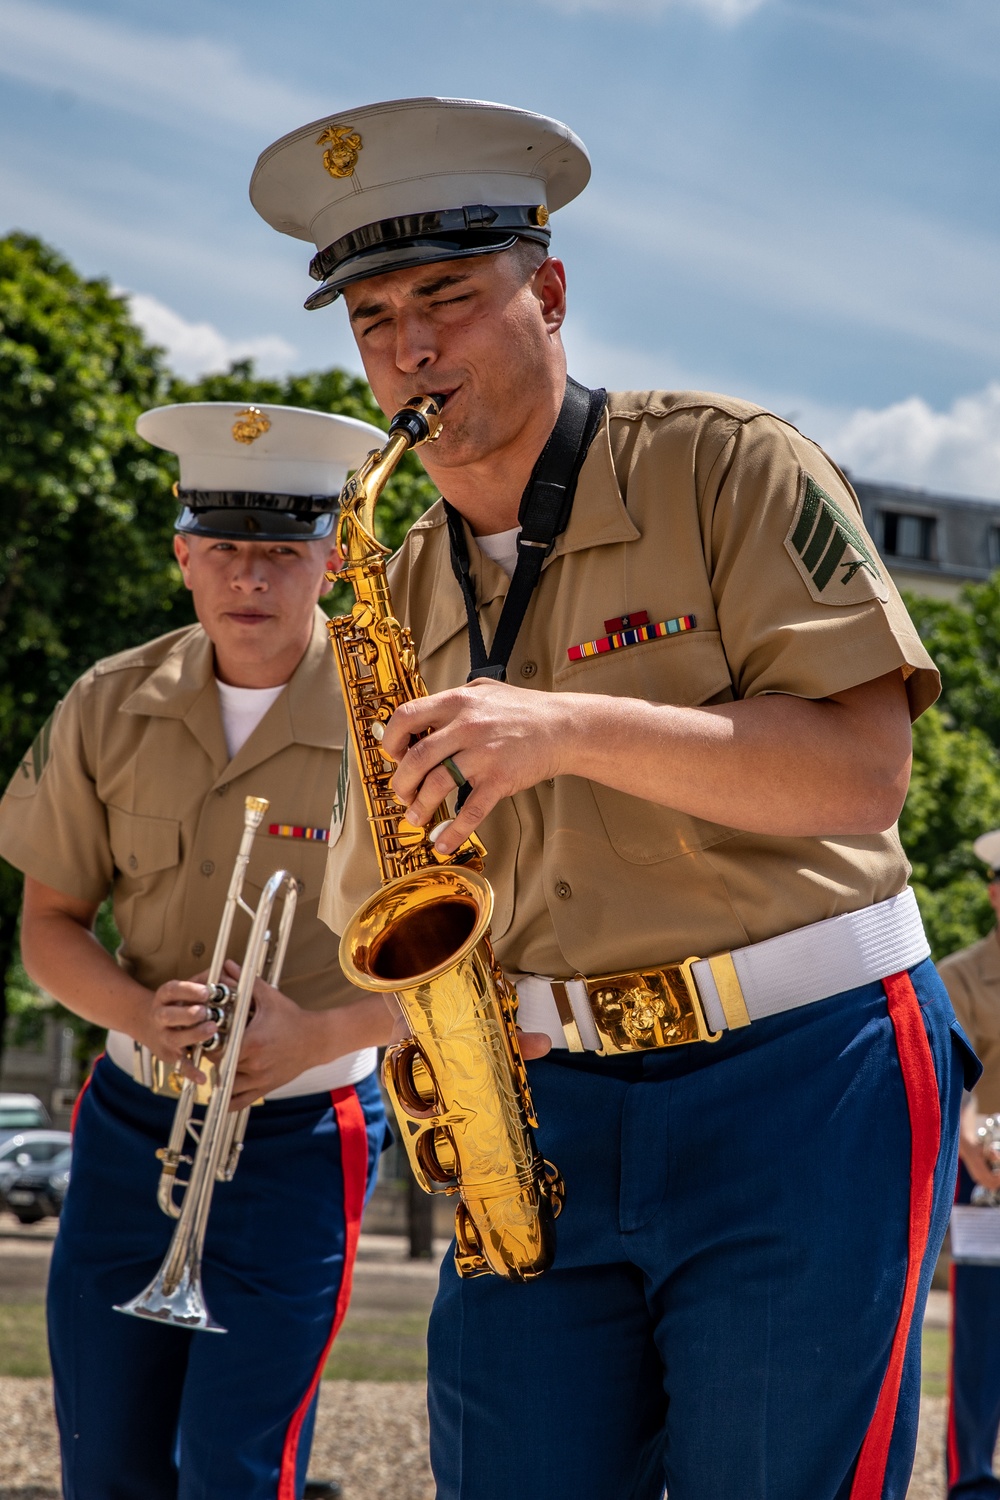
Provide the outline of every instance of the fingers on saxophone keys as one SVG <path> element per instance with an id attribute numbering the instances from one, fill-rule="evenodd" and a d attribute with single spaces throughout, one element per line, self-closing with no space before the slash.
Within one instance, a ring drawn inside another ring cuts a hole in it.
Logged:
<path id="1" fill-rule="evenodd" d="M 445 799 L 455 793 L 457 783 L 447 768 L 442 764 L 437 766 L 424 778 L 405 812 L 406 820 L 416 826 L 424 826 L 435 814 Z"/>

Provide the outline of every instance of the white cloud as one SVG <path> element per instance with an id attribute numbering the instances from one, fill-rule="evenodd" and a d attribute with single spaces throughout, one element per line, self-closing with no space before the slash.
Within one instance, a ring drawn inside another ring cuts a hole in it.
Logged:
<path id="1" fill-rule="evenodd" d="M 616 245 L 622 223 L 634 223 L 637 249 L 667 285 L 673 264 L 760 305 L 778 308 L 784 318 L 797 309 L 809 318 L 846 319 L 863 328 L 886 330 L 979 356 L 995 357 L 1000 337 L 1000 319 L 995 296 L 998 236 L 858 195 L 848 202 L 830 193 L 825 198 L 802 184 L 792 196 L 770 177 L 748 174 L 745 192 L 724 194 L 710 185 L 688 181 L 674 167 L 659 180 L 610 189 L 593 188 L 567 212 L 596 241 Z"/>
<path id="2" fill-rule="evenodd" d="M 923 398 L 915 395 L 882 408 L 835 408 L 791 392 L 761 389 L 730 392 L 786 417 L 806 435 L 816 440 L 843 466 L 860 479 L 877 480 L 954 495 L 1000 500 L 1000 382 L 992 381 L 983 390 L 959 397 L 945 410 L 936 410 Z M 592 334 L 579 318 L 569 318 L 563 332 L 571 375 L 587 384 L 618 390 L 718 390 L 718 384 L 709 372 L 688 369 L 669 351 L 658 352 L 606 341 Z"/>
<path id="3" fill-rule="evenodd" d="M 188 378 L 225 370 L 234 360 L 252 358 L 259 372 L 270 375 L 285 373 L 295 360 L 297 352 L 289 342 L 277 335 L 265 335 L 254 338 L 238 340 L 229 339 L 210 323 L 190 323 L 154 297 L 139 293 L 127 294 L 133 315 L 149 339 L 167 350 L 170 366 L 177 373 Z"/>
<path id="4" fill-rule="evenodd" d="M 713 20 L 728 24 L 739 22 L 758 10 L 768 0 L 543 0 L 549 7 L 568 15 L 598 12 L 623 18 L 642 19 L 655 19 L 677 4 L 703 12 Z"/>
<path id="5" fill-rule="evenodd" d="M 1000 381 L 993 381 L 981 391 L 957 398 L 946 411 L 936 411 L 922 397 L 914 396 L 879 410 L 861 408 L 831 424 L 826 432 L 817 433 L 835 458 L 860 478 L 881 480 L 971 497 L 1000 499 Z"/>
<path id="6" fill-rule="evenodd" d="M 249 69 L 237 50 L 203 38 L 136 27 L 91 16 L 41 0 L 0 0 L 0 31 L 3 35 L 0 72 L 36 87 L 62 90 L 105 108 L 113 108 L 174 127 L 194 121 L 218 127 L 220 121 L 249 132 L 251 141 L 263 141 L 325 111 L 328 106 L 279 81 Z"/>

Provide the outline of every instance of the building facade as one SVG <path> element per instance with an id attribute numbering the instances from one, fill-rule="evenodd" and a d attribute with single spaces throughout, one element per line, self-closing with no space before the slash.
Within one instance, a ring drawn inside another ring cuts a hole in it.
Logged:
<path id="1" fill-rule="evenodd" d="M 985 581 L 1000 565 L 1000 502 L 942 495 L 923 490 L 851 478 L 860 502 L 867 528 L 898 586 L 929 597 L 955 599 L 964 583 Z"/>

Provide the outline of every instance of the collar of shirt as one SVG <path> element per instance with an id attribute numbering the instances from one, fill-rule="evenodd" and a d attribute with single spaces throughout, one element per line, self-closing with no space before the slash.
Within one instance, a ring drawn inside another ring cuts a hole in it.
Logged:
<path id="1" fill-rule="evenodd" d="M 310 644 L 286 688 L 236 755 L 230 761 L 224 736 L 211 643 L 201 627 L 193 627 L 172 652 L 122 704 L 122 713 L 182 719 L 208 755 L 217 774 L 216 786 L 226 783 L 294 743 L 325 748 L 340 742 L 339 689 L 323 611 L 316 607 Z"/>
<path id="2" fill-rule="evenodd" d="M 635 541 L 642 535 L 628 515 L 615 471 L 609 433 L 609 417 L 606 411 L 582 466 L 568 526 L 558 538 L 542 569 L 548 568 L 557 557 L 603 545 Z M 421 655 L 430 655 L 459 631 L 467 629 L 464 601 L 452 571 L 444 509 L 439 501 L 410 529 L 410 547 L 423 541 L 437 547 L 437 557 L 432 592 L 435 607 L 418 644 Z M 482 551 L 467 524 L 463 520 L 477 596 L 481 608 L 507 593 L 510 579 L 503 569 Z"/>

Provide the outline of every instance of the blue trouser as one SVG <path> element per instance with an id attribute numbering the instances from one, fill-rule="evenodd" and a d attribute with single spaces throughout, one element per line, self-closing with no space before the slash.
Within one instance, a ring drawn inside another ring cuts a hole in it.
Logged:
<path id="1" fill-rule="evenodd" d="M 993 1457 L 1000 1428 L 1000 1266 L 961 1264 L 952 1267 L 952 1346 L 947 1450 L 948 1500 L 999 1500 L 1000 1484 L 993 1471 Z M 969 1203 L 974 1182 L 963 1166 L 959 1169 L 958 1202 Z"/>
<path id="2" fill-rule="evenodd" d="M 315 1412 L 315 1380 L 346 1298 L 361 1206 L 372 1185 L 384 1131 L 384 1116 L 374 1075 L 354 1088 L 267 1103 L 253 1110 L 235 1180 L 215 1189 L 205 1246 L 203 1282 L 207 1307 L 228 1333 L 192 1332 L 139 1320 L 112 1310 L 144 1289 L 160 1266 L 174 1226 L 156 1207 L 157 1149 L 167 1142 L 173 1104 L 140 1087 L 107 1058 L 100 1060 L 78 1109 L 71 1180 L 52 1260 L 48 1297 L 48 1323 L 66 1500 L 278 1500 L 297 1500 L 304 1483 Z"/>
<path id="3" fill-rule="evenodd" d="M 518 1286 L 490 1276 L 463 1282 L 446 1262 L 430 1325 L 431 1452 L 440 1500 L 657 1500 L 665 1485 L 674 1500 L 903 1500 L 916 1438 L 922 1311 L 952 1199 L 962 1086 L 978 1069 L 930 961 L 886 987 L 875 983 L 725 1035 L 717 1042 L 610 1060 L 561 1052 L 529 1065 L 542 1150 L 563 1172 L 567 1190 L 554 1267 L 535 1282 Z"/>

